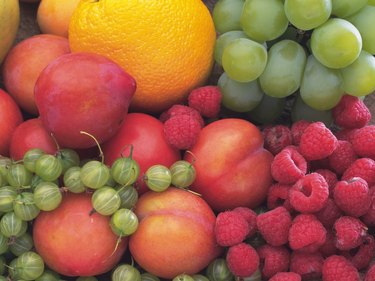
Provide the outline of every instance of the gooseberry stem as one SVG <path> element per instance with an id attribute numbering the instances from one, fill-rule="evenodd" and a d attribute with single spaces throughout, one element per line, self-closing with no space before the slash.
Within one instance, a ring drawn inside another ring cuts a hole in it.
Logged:
<path id="1" fill-rule="evenodd" d="M 80 131 L 80 134 L 84 134 L 92 138 L 95 142 L 99 150 L 99 156 L 101 159 L 102 164 L 104 164 L 104 154 L 98 141 L 93 135 L 89 133 L 84 131 Z"/>

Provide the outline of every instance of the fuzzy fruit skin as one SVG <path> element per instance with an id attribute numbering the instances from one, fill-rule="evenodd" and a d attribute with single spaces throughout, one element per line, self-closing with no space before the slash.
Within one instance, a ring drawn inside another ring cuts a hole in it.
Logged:
<path id="1" fill-rule="evenodd" d="M 212 210 L 202 198 L 188 191 L 171 187 L 162 193 L 150 191 L 143 194 L 139 199 L 135 207 L 135 212 L 139 220 L 139 226 L 136 232 L 130 237 L 129 244 L 129 248 L 132 256 L 139 265 L 148 272 L 163 278 L 169 279 L 173 278 L 182 272 L 192 275 L 197 273 L 206 267 L 212 261 L 221 254 L 222 249 L 217 244 L 215 238 L 214 229 L 216 217 Z"/>
<path id="2" fill-rule="evenodd" d="M 127 248 L 127 239 L 123 239 L 114 253 L 117 237 L 112 231 L 109 224 L 110 217 L 101 215 L 96 213 L 90 215 L 90 211 L 92 210 L 91 195 L 87 193 L 76 194 L 68 193 L 64 193 L 62 202 L 58 208 L 52 211 L 46 212 L 41 212 L 35 220 L 33 227 L 33 237 L 36 250 L 42 257 L 46 264 L 52 269 L 61 274 L 68 276 L 92 276 L 104 273 L 112 269 L 118 262 Z"/>
<path id="3" fill-rule="evenodd" d="M 234 118 L 228 118 L 212 122 L 201 130 L 201 132 L 195 145 L 190 149 L 191 153 L 185 153 L 185 160 L 190 162 L 193 161 L 197 174 L 196 180 L 192 185 L 191 189 L 201 194 L 202 196 L 214 210 L 219 211 L 235 208 L 239 206 L 253 208 L 261 204 L 266 197 L 269 188 L 272 182 L 270 167 L 273 159 L 273 155 L 263 147 L 263 136 L 257 127 L 251 123 L 245 120 Z"/>

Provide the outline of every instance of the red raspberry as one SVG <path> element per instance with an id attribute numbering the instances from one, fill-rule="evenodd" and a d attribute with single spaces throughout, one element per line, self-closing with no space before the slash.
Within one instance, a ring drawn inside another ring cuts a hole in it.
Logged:
<path id="1" fill-rule="evenodd" d="M 301 276 L 299 274 L 292 272 L 280 272 L 276 274 L 268 281 L 301 281 Z"/>
<path id="2" fill-rule="evenodd" d="M 363 157 L 371 158 L 371 159 L 375 160 L 375 125 L 371 125 L 364 127 L 356 131 L 351 139 L 351 141 L 354 150 L 358 156 Z"/>
<path id="3" fill-rule="evenodd" d="M 353 162 L 343 174 L 341 179 L 344 180 L 350 180 L 355 177 L 359 177 L 365 180 L 369 186 L 375 185 L 375 161 L 369 158 L 359 158 Z"/>
<path id="4" fill-rule="evenodd" d="M 272 246 L 268 244 L 265 244 L 256 249 L 258 253 L 260 260 L 260 269 L 263 277 L 268 279 L 277 273 L 277 272 L 288 271 L 289 268 L 290 256 L 289 250 L 284 246 Z"/>
<path id="5" fill-rule="evenodd" d="M 343 95 L 340 101 L 332 110 L 332 115 L 335 123 L 339 126 L 345 128 L 360 128 L 365 126 L 371 119 L 371 114 L 368 108 L 360 98 L 346 94 L 347 95 Z"/>
<path id="6" fill-rule="evenodd" d="M 335 135 L 338 140 L 343 140 L 351 142 L 351 140 L 354 135 L 354 133 L 359 129 L 341 129 L 337 131 L 336 130 Z"/>
<path id="7" fill-rule="evenodd" d="M 369 227 L 374 227 L 375 225 L 375 186 L 373 186 L 369 188 L 369 192 L 371 197 L 371 205 L 367 213 L 361 217 L 361 220 Z"/>
<path id="8" fill-rule="evenodd" d="M 333 197 L 336 204 L 345 214 L 355 217 L 359 217 L 367 213 L 371 205 L 372 201 L 367 183 L 361 178 L 353 178 L 347 181 L 343 180 L 338 182 L 335 187 Z"/>
<path id="9" fill-rule="evenodd" d="M 329 196 L 329 192 L 328 185 L 323 176 L 317 173 L 312 173 L 306 175 L 302 178 L 297 181 L 291 188 L 289 192 L 289 201 L 292 207 L 296 210 L 302 213 L 313 213 L 318 211 L 322 209 L 325 205 Z"/>
<path id="10" fill-rule="evenodd" d="M 338 174 L 343 174 L 346 169 L 358 158 L 357 154 L 355 152 L 351 143 L 347 141 L 343 141 L 339 140 L 336 148 L 333 152 L 328 158 L 329 164 L 332 170 L 333 170 Z"/>
<path id="11" fill-rule="evenodd" d="M 200 122 L 190 115 L 177 115 L 168 119 L 164 124 L 164 132 L 167 140 L 170 145 L 178 149 L 184 150 L 192 147 L 196 142 L 198 138 L 201 128 Z"/>
<path id="12" fill-rule="evenodd" d="M 271 186 L 268 191 L 267 198 L 267 208 L 269 209 L 273 209 L 277 207 L 281 206 L 285 207 L 290 213 L 293 209 L 294 208 L 290 205 L 289 198 L 289 191 L 291 187 L 291 185 L 286 185 L 277 183 L 272 185 Z"/>
<path id="13" fill-rule="evenodd" d="M 363 243 L 364 239 L 367 235 L 367 228 L 365 224 L 357 218 L 352 217 L 348 216 L 341 216 L 335 223 L 333 227 L 336 236 L 335 241 L 336 247 L 340 250 L 347 251 L 355 248 L 359 246 Z"/>
<path id="14" fill-rule="evenodd" d="M 247 237 L 248 238 L 256 234 L 257 230 L 257 226 L 256 219 L 257 215 L 256 212 L 249 208 L 245 207 L 237 207 L 233 209 L 233 211 L 238 213 L 245 219 L 248 224 L 249 230 Z"/>
<path id="15" fill-rule="evenodd" d="M 364 238 L 364 242 L 360 245 L 358 250 L 354 252 L 354 254 L 353 255 L 351 251 L 349 251 L 342 253 L 347 259 L 351 261 L 354 266 L 359 270 L 362 270 L 368 267 L 370 263 L 373 259 L 375 255 L 375 241 L 373 236 L 369 235 Z"/>
<path id="16" fill-rule="evenodd" d="M 329 191 L 329 196 L 332 197 L 333 195 L 333 189 L 336 184 L 338 181 L 337 175 L 333 172 L 327 169 L 319 169 L 314 171 L 317 173 L 318 173 L 324 177 L 328 185 Z"/>
<path id="17" fill-rule="evenodd" d="M 324 123 L 320 122 L 314 122 L 307 127 L 302 135 L 300 140 L 299 151 L 304 157 L 307 161 L 314 160 L 318 160 L 327 157 L 332 154 L 335 149 L 337 145 L 337 139 L 330 130 L 326 127 Z"/>
<path id="18" fill-rule="evenodd" d="M 282 149 L 290 145 L 292 145 L 292 137 L 290 129 L 287 126 L 283 125 L 274 125 L 276 126 L 271 126 L 267 127 L 263 130 L 264 140 L 264 147 L 268 150 L 274 155 L 278 154 Z"/>
<path id="19" fill-rule="evenodd" d="M 303 156 L 298 152 L 296 148 L 292 146 L 288 146 L 275 156 L 271 164 L 271 174 L 275 180 L 282 184 L 293 184 L 299 179 L 305 175 L 307 171 L 307 163 Z"/>
<path id="20" fill-rule="evenodd" d="M 226 257 L 227 264 L 230 271 L 237 277 L 249 277 L 258 269 L 259 265 L 259 257 L 256 250 L 248 244 L 244 243 L 241 243 L 236 245 L 229 247 Z"/>
<path id="21" fill-rule="evenodd" d="M 217 243 L 221 246 L 231 246 L 243 242 L 249 232 L 249 226 L 247 222 L 243 216 L 239 212 L 229 211 L 223 211 L 225 212 L 220 212 L 217 216 L 214 229 Z"/>
<path id="22" fill-rule="evenodd" d="M 220 109 L 222 94 L 218 86 L 202 86 L 191 91 L 188 97 L 188 102 L 189 106 L 195 109 L 203 116 L 209 118 L 214 118 L 218 116 Z"/>
<path id="23" fill-rule="evenodd" d="M 311 122 L 304 120 L 300 120 L 295 122 L 294 122 L 291 127 L 291 131 L 293 143 L 295 146 L 299 146 L 300 140 L 301 137 L 304 131 L 311 123 Z"/>
<path id="24" fill-rule="evenodd" d="M 360 281 L 360 277 L 358 271 L 351 262 L 346 259 L 345 257 L 337 255 L 333 255 L 327 258 L 326 258 L 323 264 L 322 271 L 322 277 L 324 281 Z"/>
<path id="25" fill-rule="evenodd" d="M 365 281 L 374 281 L 375 279 L 375 263 L 373 263 L 368 269 L 365 275 L 364 280 Z"/>
<path id="26" fill-rule="evenodd" d="M 325 257 L 325 258 L 338 253 L 338 249 L 336 248 L 335 239 L 335 235 L 332 230 L 327 230 L 326 240 L 324 244 L 319 248 L 319 252 L 323 255 L 321 256 Z"/>
<path id="27" fill-rule="evenodd" d="M 195 109 L 185 105 L 177 104 L 171 107 L 166 111 L 161 114 L 159 118 L 161 122 L 165 123 L 168 119 L 177 115 L 190 115 L 199 121 L 199 122 L 202 128 L 204 125 L 204 121 L 202 117 L 199 112 Z"/>
<path id="28" fill-rule="evenodd" d="M 262 213 L 257 216 L 257 226 L 260 233 L 266 242 L 271 245 L 276 246 L 280 246 L 286 244 L 288 241 L 288 237 L 289 229 L 291 225 L 292 221 L 290 213 L 283 207 L 278 207 L 274 209 L 263 213 Z"/>
<path id="29" fill-rule="evenodd" d="M 315 214 L 316 216 L 326 229 L 331 229 L 337 219 L 343 215 L 343 213 L 341 209 L 337 206 L 335 202 L 332 198 L 328 198 L 326 205 L 319 211 Z"/>
<path id="30" fill-rule="evenodd" d="M 324 260 L 323 256 L 319 252 L 313 253 L 307 253 L 293 252 L 291 256 L 290 265 L 290 271 L 297 273 L 301 276 L 303 280 L 315 280 L 321 277 L 322 271 L 322 267 Z"/>
<path id="31" fill-rule="evenodd" d="M 294 219 L 290 228 L 289 233 L 289 245 L 291 248 L 293 250 L 306 253 L 313 253 L 317 251 L 324 243 L 326 239 L 326 230 L 320 221 L 316 217 L 315 215 L 309 214 L 298 214 Z"/>

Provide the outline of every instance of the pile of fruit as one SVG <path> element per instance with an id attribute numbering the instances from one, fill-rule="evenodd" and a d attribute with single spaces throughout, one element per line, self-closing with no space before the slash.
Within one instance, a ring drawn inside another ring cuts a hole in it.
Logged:
<path id="1" fill-rule="evenodd" d="M 0 22 L 5 25 L 0 32 L 1 87 L 0 92 L 0 271 L 0 281 L 53 281 L 63 280 L 86 281 L 144 281 L 148 280 L 199 281 L 299 281 L 303 280 L 344 281 L 375 281 L 375 128 L 373 114 L 364 101 L 372 96 L 375 90 L 375 38 L 372 29 L 375 23 L 375 2 L 371 0 L 225 0 L 211 1 L 192 0 L 124 1 L 104 0 L 0 0 Z M 34 9 L 39 33 L 16 43 L 15 38 L 20 22 L 20 5 Z"/>

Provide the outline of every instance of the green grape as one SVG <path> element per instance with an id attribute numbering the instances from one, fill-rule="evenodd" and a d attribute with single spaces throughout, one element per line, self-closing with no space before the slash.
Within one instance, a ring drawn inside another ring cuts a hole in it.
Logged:
<path id="1" fill-rule="evenodd" d="M 193 280 L 196 281 L 210 281 L 208 278 L 203 275 L 199 274 L 196 274 L 192 276 Z"/>
<path id="2" fill-rule="evenodd" d="M 230 78 L 239 82 L 249 82 L 254 80 L 258 78 L 264 70 L 267 62 L 267 51 L 265 47 L 261 44 L 249 39 L 245 38 L 239 38 L 231 41 L 225 48 L 223 52 L 222 59 L 222 65 L 224 70 Z"/>
<path id="3" fill-rule="evenodd" d="M 46 269 L 39 277 L 34 280 L 37 281 L 61 281 L 61 278 L 59 274 L 51 270 Z"/>
<path id="4" fill-rule="evenodd" d="M 142 273 L 141 276 L 141 281 L 160 281 L 160 279 L 156 276 L 146 272 L 147 273 Z"/>
<path id="5" fill-rule="evenodd" d="M 98 281 L 98 280 L 95 276 L 91 276 L 83 277 L 85 276 L 81 276 L 77 278 L 76 281 Z"/>
<path id="6" fill-rule="evenodd" d="M 26 232 L 27 228 L 27 224 L 26 221 L 21 220 L 18 216 L 16 216 L 14 212 L 8 212 L 1 217 L 0 222 L 0 232 L 6 237 L 17 237 L 22 235 Z"/>
<path id="7" fill-rule="evenodd" d="M 10 252 L 14 254 L 15 256 L 19 256 L 24 253 L 28 251 L 32 250 L 33 246 L 34 246 L 33 239 L 30 233 L 27 232 L 22 235 L 11 240 L 9 247 Z"/>
<path id="8" fill-rule="evenodd" d="M 284 6 L 281 0 L 247 0 L 244 5 L 240 19 L 241 26 L 244 32 L 252 39 L 258 42 L 262 42 L 271 40 L 275 39 L 283 34 L 286 30 L 288 26 L 288 20 L 284 11 Z"/>
<path id="9" fill-rule="evenodd" d="M 0 256 L 0 277 L 1 277 L 5 278 L 3 279 L 0 278 L 0 281 L 7 281 L 7 279 L 3 276 L 6 271 L 6 260 L 4 256 Z"/>
<path id="10" fill-rule="evenodd" d="M 251 111 L 248 113 L 250 119 L 254 122 L 261 124 L 270 124 L 276 121 L 282 114 L 286 105 L 286 98 L 275 98 L 267 95 L 263 95 L 262 99 L 258 105 Z"/>
<path id="11" fill-rule="evenodd" d="M 52 182 L 41 182 L 35 187 L 34 194 L 34 201 L 36 206 L 41 210 L 46 211 L 50 211 L 56 209 L 60 204 L 62 200 L 62 195 L 58 185 Z"/>
<path id="12" fill-rule="evenodd" d="M 363 49 L 375 56 L 375 33 L 373 29 L 375 25 L 375 4 L 371 5 L 367 5 L 358 12 L 346 19 L 349 21 L 357 28 L 362 37 Z"/>
<path id="13" fill-rule="evenodd" d="M 334 15 L 340 18 L 345 18 L 354 14 L 364 7 L 367 3 L 369 1 L 365 0 L 357 0 L 355 1 L 351 0 L 332 0 L 332 15 Z"/>
<path id="14" fill-rule="evenodd" d="M 36 218 L 40 212 L 40 209 L 35 205 L 34 200 L 34 194 L 30 192 L 21 192 L 16 198 L 13 203 L 13 208 L 15 215 L 24 221 L 30 221 Z"/>
<path id="15" fill-rule="evenodd" d="M 121 237 L 124 236 L 128 236 L 132 234 L 137 230 L 139 223 L 138 219 L 135 213 L 132 211 L 128 209 L 118 209 L 117 211 L 112 214 L 110 221 L 110 225 L 113 232 L 117 235 Z"/>
<path id="16" fill-rule="evenodd" d="M 13 203 L 17 195 L 17 191 L 15 187 L 9 186 L 5 186 L 0 188 L 0 211 L 3 212 L 9 212 L 13 210 Z"/>
<path id="17" fill-rule="evenodd" d="M 30 149 L 24 154 L 23 159 L 23 163 L 28 170 L 32 172 L 35 172 L 35 166 L 36 160 L 40 158 L 41 156 L 46 154 L 42 149 L 36 148 L 32 148 L 34 149 Z"/>
<path id="18" fill-rule="evenodd" d="M 80 174 L 80 178 L 84 185 L 90 188 L 94 189 L 98 189 L 104 186 L 107 181 L 109 180 L 110 174 L 110 169 L 103 163 L 99 161 L 95 160 L 91 160 L 83 165 L 81 168 Z"/>
<path id="19" fill-rule="evenodd" d="M 132 186 L 124 186 L 126 187 L 121 187 L 117 189 L 119 195 L 121 199 L 121 203 L 120 208 L 132 209 L 134 207 L 138 200 L 138 193 L 136 189 Z"/>
<path id="20" fill-rule="evenodd" d="M 18 257 L 16 262 L 15 265 L 15 270 L 17 271 L 17 275 L 20 279 L 28 281 L 29 280 L 34 280 L 41 276 L 44 271 L 45 265 L 44 267 L 44 262 L 40 255 L 32 251 L 28 251 L 28 252 L 23 253 Z"/>
<path id="21" fill-rule="evenodd" d="M 268 59 L 266 67 L 262 74 L 260 75 L 259 80 L 260 85 L 265 94 L 273 97 L 282 98 L 290 95 L 297 91 L 300 86 L 306 62 L 306 53 L 302 46 L 296 42 L 291 40 L 282 40 L 272 46 L 268 53 Z"/>
<path id="22" fill-rule="evenodd" d="M 366 51 L 362 50 L 360 55 L 357 60 L 350 65 L 340 70 L 343 78 L 342 86 L 344 91 L 349 94 L 355 96 L 363 96 L 371 94 L 375 89 L 375 57 Z"/>
<path id="23" fill-rule="evenodd" d="M 333 119 L 331 110 L 316 110 L 307 105 L 300 96 L 301 95 L 298 95 L 295 100 L 291 111 L 291 116 L 292 122 L 295 122 L 301 120 L 305 120 L 313 122 L 320 121 L 324 123 L 327 127 L 331 126 L 333 122 Z"/>
<path id="24" fill-rule="evenodd" d="M 210 280 L 223 281 L 230 281 L 234 280 L 234 276 L 231 272 L 228 267 L 225 259 L 223 258 L 216 258 L 209 264 L 206 270 L 206 274 Z"/>
<path id="25" fill-rule="evenodd" d="M 110 171 L 114 181 L 124 186 L 132 185 L 137 179 L 140 173 L 140 169 L 139 165 L 135 160 L 130 157 L 120 157 L 115 160 L 112 165 Z"/>
<path id="26" fill-rule="evenodd" d="M 67 169 L 63 176 L 63 181 L 64 185 L 70 192 L 75 193 L 80 193 L 85 192 L 86 188 L 84 184 L 81 180 L 80 173 L 81 175 L 81 167 L 77 166 L 74 166 Z"/>
<path id="27" fill-rule="evenodd" d="M 331 0 L 284 0 L 284 9 L 286 16 L 291 23 L 299 29 L 304 30 L 310 30 L 315 28 L 326 22 L 329 18 L 331 14 L 332 9 L 332 5 Z"/>
<path id="28" fill-rule="evenodd" d="M 98 213 L 105 216 L 111 215 L 119 209 L 121 204 L 121 199 L 117 192 L 114 188 L 105 186 L 98 189 L 94 192 L 91 199 L 94 210 Z"/>
<path id="29" fill-rule="evenodd" d="M 234 31 L 229 31 L 224 33 L 217 37 L 215 44 L 214 53 L 214 57 L 215 61 L 218 65 L 222 65 L 222 58 L 223 52 L 225 48 L 232 40 L 240 38 L 248 38 L 248 37 L 244 31 L 240 30 L 232 30 Z"/>
<path id="30" fill-rule="evenodd" d="M 222 105 L 227 108 L 233 111 L 238 112 L 246 112 L 250 111 L 256 107 L 261 101 L 264 94 L 259 84 L 257 79 L 249 82 L 238 82 L 228 77 L 227 73 L 223 72 L 219 78 L 217 85 L 218 85 L 221 91 L 222 95 Z"/>
<path id="31" fill-rule="evenodd" d="M 173 279 L 172 281 L 194 281 L 193 277 L 189 276 L 191 275 L 185 274 L 180 274 L 174 278 Z"/>
<path id="32" fill-rule="evenodd" d="M 1 255 L 7 252 L 9 248 L 8 237 L 4 236 L 0 231 L 0 255 Z"/>
<path id="33" fill-rule="evenodd" d="M 338 104 L 344 92 L 341 85 L 342 81 L 342 77 L 339 70 L 328 68 L 322 64 L 312 55 L 310 55 L 307 60 L 306 66 L 304 72 L 300 89 L 300 95 L 304 102 L 309 106 L 317 110 L 327 110 L 331 109 Z"/>
<path id="34" fill-rule="evenodd" d="M 154 165 L 150 167 L 149 167 L 145 173 L 144 176 L 144 181 L 148 188 L 152 190 L 157 192 L 161 192 L 165 190 L 170 186 L 172 179 L 172 175 L 169 169 L 166 167 L 162 165 Z"/>
<path id="35" fill-rule="evenodd" d="M 138 269 L 137 269 L 133 266 L 129 264 L 121 264 L 116 267 L 112 274 L 112 281 L 141 281 L 141 275 Z"/>
<path id="36" fill-rule="evenodd" d="M 60 161 L 56 156 L 49 154 L 45 154 L 40 157 L 40 158 L 36 160 L 35 167 L 35 173 L 45 181 L 53 181 L 59 178 L 62 173 L 62 169 L 63 169 L 62 165 Z"/>
<path id="37" fill-rule="evenodd" d="M 79 166 L 80 162 L 80 158 L 78 153 L 74 150 L 69 148 L 63 148 L 58 151 L 56 155 L 57 159 L 61 161 L 60 162 L 62 166 L 62 174 L 64 174 L 68 168 L 75 166 Z"/>
<path id="38" fill-rule="evenodd" d="M 362 46 L 362 38 L 357 28 L 347 20 L 336 18 L 332 18 L 317 28 L 313 30 L 311 37 L 311 48 L 312 52 L 318 61 L 327 67 L 337 69 L 345 67 L 354 62 L 359 56 Z"/>
<path id="39" fill-rule="evenodd" d="M 240 18 L 244 4 L 244 0 L 220 0 L 215 3 L 213 8 L 212 15 L 216 31 L 219 33 L 223 33 L 234 30 L 240 30 L 241 28 L 240 22 Z"/>
<path id="40" fill-rule="evenodd" d="M 190 186 L 194 181 L 196 177 L 196 171 L 194 167 L 190 162 L 183 160 L 179 160 L 172 164 L 170 168 L 169 169 L 171 173 L 172 177 L 171 184 L 175 186 L 176 187 L 182 188 L 186 188 Z"/>
<path id="41" fill-rule="evenodd" d="M 7 169 L 6 179 L 11 186 L 16 187 L 23 187 L 30 186 L 32 178 L 32 172 L 26 169 L 24 165 L 22 164 L 13 164 Z"/>

